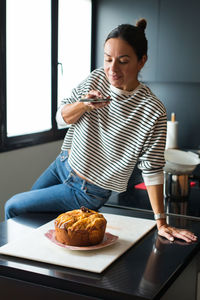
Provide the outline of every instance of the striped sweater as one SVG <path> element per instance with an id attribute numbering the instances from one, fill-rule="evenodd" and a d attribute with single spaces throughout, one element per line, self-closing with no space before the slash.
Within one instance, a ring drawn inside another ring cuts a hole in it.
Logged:
<path id="1" fill-rule="evenodd" d="M 72 90 L 71 97 L 67 98 L 62 101 L 57 113 L 57 122 L 61 125 L 67 125 L 62 118 L 61 113 L 62 108 L 65 104 L 77 101 L 91 90 L 99 90 L 105 98 L 110 96 L 112 100 L 109 105 L 103 108 L 87 112 L 74 124 L 70 125 L 62 145 L 62 150 L 72 149 L 69 158 L 69 163 L 73 169 L 91 182 L 103 188 L 119 192 L 125 191 L 130 177 L 137 162 L 138 168 L 142 170 L 142 174 L 146 185 L 163 184 L 163 167 L 165 163 L 164 157 L 164 153 L 166 137 L 166 112 L 164 106 L 156 97 L 147 86 L 141 84 L 132 92 L 123 91 L 110 85 L 102 67 L 92 72 L 89 77 L 76 88 Z"/>

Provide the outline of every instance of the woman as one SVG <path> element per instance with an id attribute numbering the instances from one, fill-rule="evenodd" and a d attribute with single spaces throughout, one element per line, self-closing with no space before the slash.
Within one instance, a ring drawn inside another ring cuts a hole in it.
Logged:
<path id="1" fill-rule="evenodd" d="M 180 238 L 188 242 L 195 241 L 196 237 L 190 231 L 173 228 L 167 225 L 164 213 L 163 198 L 163 167 L 165 163 L 164 156 L 166 133 L 166 112 L 164 107 L 148 87 L 139 82 L 138 75 L 147 60 L 147 41 L 145 35 L 146 22 L 143 18 L 134 26 L 126 24 L 120 25 L 109 34 L 104 44 L 104 67 L 93 71 L 88 78 L 72 91 L 71 97 L 63 100 L 57 114 L 57 122 L 61 125 L 70 124 L 62 146 L 62 152 L 57 158 L 35 183 L 30 192 L 23 193 L 16 195 L 7 202 L 5 208 L 6 219 L 25 212 L 65 211 L 79 208 L 83 206 L 96 210 L 102 206 L 108 199 L 112 191 L 121 192 L 126 190 L 128 181 L 136 164 L 142 172 L 156 220 L 159 234 L 172 241 L 175 237 Z M 107 98 L 108 101 L 100 103 L 80 101 L 83 96 L 90 98 Z"/>

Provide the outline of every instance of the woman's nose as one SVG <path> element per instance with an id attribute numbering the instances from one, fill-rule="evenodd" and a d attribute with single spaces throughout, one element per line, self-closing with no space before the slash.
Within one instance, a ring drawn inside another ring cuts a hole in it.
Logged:
<path id="1" fill-rule="evenodd" d="M 111 69 L 114 73 L 115 72 L 118 70 L 118 66 L 117 61 L 113 61 L 111 65 Z"/>

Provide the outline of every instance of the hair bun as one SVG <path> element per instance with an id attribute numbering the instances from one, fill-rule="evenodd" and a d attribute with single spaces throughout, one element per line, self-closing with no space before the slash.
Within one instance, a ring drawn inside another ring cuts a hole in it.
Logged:
<path id="1" fill-rule="evenodd" d="M 138 20 L 136 24 L 136 26 L 142 30 L 143 31 L 145 31 L 147 25 L 147 21 L 143 18 L 139 20 Z"/>

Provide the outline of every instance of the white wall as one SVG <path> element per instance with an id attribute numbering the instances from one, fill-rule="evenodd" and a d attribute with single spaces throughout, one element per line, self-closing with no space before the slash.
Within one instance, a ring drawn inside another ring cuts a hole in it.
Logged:
<path id="1" fill-rule="evenodd" d="M 4 220 L 4 205 L 7 200 L 13 195 L 17 193 L 22 192 L 29 190 L 34 182 L 37 178 L 56 157 L 59 154 L 62 141 L 58 141 L 35 146 L 20 149 L 7 152 L 0 153 L 0 222 Z"/>

